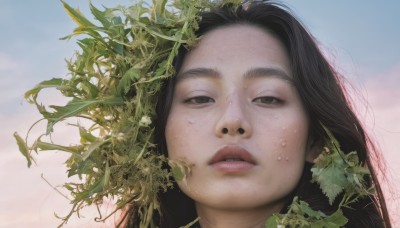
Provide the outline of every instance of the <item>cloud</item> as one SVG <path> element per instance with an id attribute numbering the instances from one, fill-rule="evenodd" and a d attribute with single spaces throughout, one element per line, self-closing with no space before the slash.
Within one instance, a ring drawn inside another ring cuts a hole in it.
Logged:
<path id="1" fill-rule="evenodd" d="M 18 104 L 22 99 L 23 90 L 27 87 L 27 80 L 23 78 L 24 72 L 23 64 L 19 62 L 14 58 L 6 53 L 0 52 L 0 74 L 1 78 L 0 85 L 0 106 L 8 108 L 1 111 L 8 112 L 12 108 L 12 104 Z"/>
<path id="2" fill-rule="evenodd" d="M 9 71 L 16 70 L 19 64 L 13 59 L 8 55 L 0 52 L 0 72 L 7 71 Z"/>
<path id="3" fill-rule="evenodd" d="M 399 63 L 387 71 L 369 78 L 366 81 L 364 85 L 365 90 L 364 93 L 369 106 L 368 106 L 364 116 L 366 122 L 367 128 L 377 143 L 387 164 L 386 175 L 388 179 L 387 182 L 383 181 L 383 187 L 388 203 L 389 210 L 392 212 L 396 212 L 400 210 L 400 140 L 400 104 L 399 100 L 400 94 L 400 61 Z M 400 216 L 395 213 L 391 213 L 393 221 L 400 225 Z"/>
<path id="4" fill-rule="evenodd" d="M 0 182 L 5 183 L 1 189 L 1 194 L 8 197 L 0 198 L 0 204 L 4 206 L 0 208 L 0 227 L 41 227 L 45 228 L 56 227 L 62 222 L 54 216 L 54 212 L 61 216 L 67 215 L 72 205 L 49 185 L 41 176 L 43 174 L 46 179 L 65 194 L 68 194 L 61 186 L 68 181 L 79 181 L 72 179 L 68 179 L 66 173 L 67 169 L 64 163 L 70 155 L 64 152 L 48 151 L 41 151 L 38 155 L 34 154 L 37 164 L 28 169 L 26 159 L 19 153 L 17 145 L 12 135 L 14 131 L 17 131 L 24 137 L 28 128 L 32 123 L 40 118 L 33 106 L 29 106 L 30 108 L 23 107 L 13 115 L 5 115 L 0 113 L 0 117 L 3 121 L 2 129 L 0 132 L 1 143 L 0 158 Z M 113 216 L 106 224 L 94 222 L 92 219 L 98 216 L 97 209 L 93 206 L 82 211 L 80 219 L 74 215 L 65 227 L 67 228 L 88 227 L 113 227 Z M 54 138 L 55 141 L 61 142 L 67 145 L 71 142 L 78 139 L 76 129 L 72 129 L 67 127 L 62 123 L 57 126 L 57 134 Z M 32 130 L 33 138 L 43 133 L 45 126 L 45 121 Z M 111 212 L 115 205 L 111 203 L 107 204 L 101 210 L 103 215 Z"/>

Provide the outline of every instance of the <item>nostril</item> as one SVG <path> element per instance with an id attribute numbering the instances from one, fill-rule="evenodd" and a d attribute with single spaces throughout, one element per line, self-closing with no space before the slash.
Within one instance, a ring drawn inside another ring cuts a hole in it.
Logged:
<path id="1" fill-rule="evenodd" d="M 227 134 L 228 133 L 228 129 L 227 128 L 223 128 L 222 131 L 223 134 Z"/>
<path id="2" fill-rule="evenodd" d="M 242 128 L 239 128 L 238 130 L 239 134 L 244 134 L 245 132 L 246 131 Z"/>

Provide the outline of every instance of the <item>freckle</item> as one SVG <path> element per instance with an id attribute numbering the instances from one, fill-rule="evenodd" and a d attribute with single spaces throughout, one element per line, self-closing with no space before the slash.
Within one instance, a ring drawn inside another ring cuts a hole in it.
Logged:
<path id="1" fill-rule="evenodd" d="M 289 157 L 285 157 L 285 161 L 289 161 Z"/>
<path id="2" fill-rule="evenodd" d="M 192 120 L 188 120 L 188 124 L 194 124 L 194 121 Z"/>

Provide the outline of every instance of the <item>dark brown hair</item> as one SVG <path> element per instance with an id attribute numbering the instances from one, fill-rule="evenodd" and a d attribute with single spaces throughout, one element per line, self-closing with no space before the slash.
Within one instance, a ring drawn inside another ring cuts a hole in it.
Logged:
<path id="1" fill-rule="evenodd" d="M 344 209 L 344 214 L 350 220 L 345 227 L 391 227 L 390 221 L 381 189 L 377 179 L 376 172 L 371 163 L 372 158 L 378 158 L 375 149 L 364 131 L 362 126 L 351 107 L 350 103 L 346 96 L 343 78 L 335 71 L 322 54 L 313 38 L 289 10 L 282 5 L 266 1 L 254 1 L 237 9 L 228 5 L 202 14 L 197 37 L 203 35 L 210 31 L 223 26 L 238 24 L 247 24 L 257 26 L 268 31 L 283 43 L 288 54 L 293 76 L 293 81 L 310 120 L 310 133 L 315 141 L 323 141 L 324 131 L 321 127 L 321 123 L 327 127 L 341 144 L 343 151 L 357 151 L 361 163 L 370 169 L 372 178 L 367 184 L 376 188 L 375 197 L 366 197 L 353 204 L 351 209 Z M 159 218 L 159 227 L 169 227 L 173 228 L 182 226 L 194 220 L 197 217 L 193 201 L 184 194 L 175 185 L 174 189 L 159 193 L 162 213 Z M 288 198 L 287 205 L 280 211 L 284 214 L 294 195 L 307 202 L 313 209 L 322 211 L 329 214 L 336 210 L 337 205 L 330 206 L 326 197 L 321 191 L 318 185 L 310 182 L 311 178 L 310 168 L 312 164 L 306 163 L 302 177 L 299 184 Z M 168 155 L 165 140 L 165 128 L 171 105 L 175 82 L 175 77 L 166 81 L 160 94 L 157 106 L 157 113 L 155 141 L 158 145 L 158 150 L 161 154 Z M 178 72 L 183 60 L 188 51 L 182 47 L 175 61 L 175 67 Z"/>

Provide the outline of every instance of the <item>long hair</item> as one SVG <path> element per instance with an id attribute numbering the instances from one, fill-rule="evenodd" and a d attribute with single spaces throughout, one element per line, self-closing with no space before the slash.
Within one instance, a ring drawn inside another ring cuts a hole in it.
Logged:
<path id="1" fill-rule="evenodd" d="M 375 150 L 353 110 L 349 101 L 346 96 L 343 78 L 335 71 L 322 54 L 314 39 L 302 25 L 285 6 L 267 1 L 254 1 L 237 8 L 227 5 L 202 14 L 197 35 L 199 37 L 212 30 L 225 26 L 240 24 L 247 24 L 256 26 L 267 31 L 281 41 L 285 47 L 289 57 L 290 65 L 293 76 L 293 83 L 299 95 L 310 120 L 310 136 L 315 141 L 323 141 L 324 131 L 321 127 L 321 123 L 332 132 L 345 152 L 356 151 L 362 164 L 370 169 L 372 178 L 366 182 L 371 186 L 375 186 L 376 192 L 375 197 L 365 197 L 351 205 L 352 209 L 346 208 L 343 212 L 349 221 L 345 227 L 391 227 L 389 218 L 383 195 L 371 160 L 376 154 Z M 165 192 L 160 192 L 158 196 L 161 204 L 161 214 L 159 218 L 160 227 L 169 227 L 173 228 L 182 226 L 192 221 L 197 217 L 193 201 L 180 191 L 177 185 L 172 189 Z M 306 162 L 303 174 L 298 185 L 292 192 L 291 196 L 297 195 L 300 199 L 306 201 L 315 210 L 320 210 L 327 214 L 336 211 L 337 205 L 329 205 L 327 198 L 322 192 L 317 184 L 311 183 L 311 164 Z M 175 77 L 166 80 L 159 96 L 159 101 L 157 105 L 157 115 L 155 137 L 159 152 L 167 156 L 165 136 L 165 129 L 172 101 L 175 84 Z M 175 61 L 175 68 L 178 73 L 185 55 L 190 51 L 182 47 Z M 292 200 L 290 196 L 281 213 L 285 213 Z"/>

